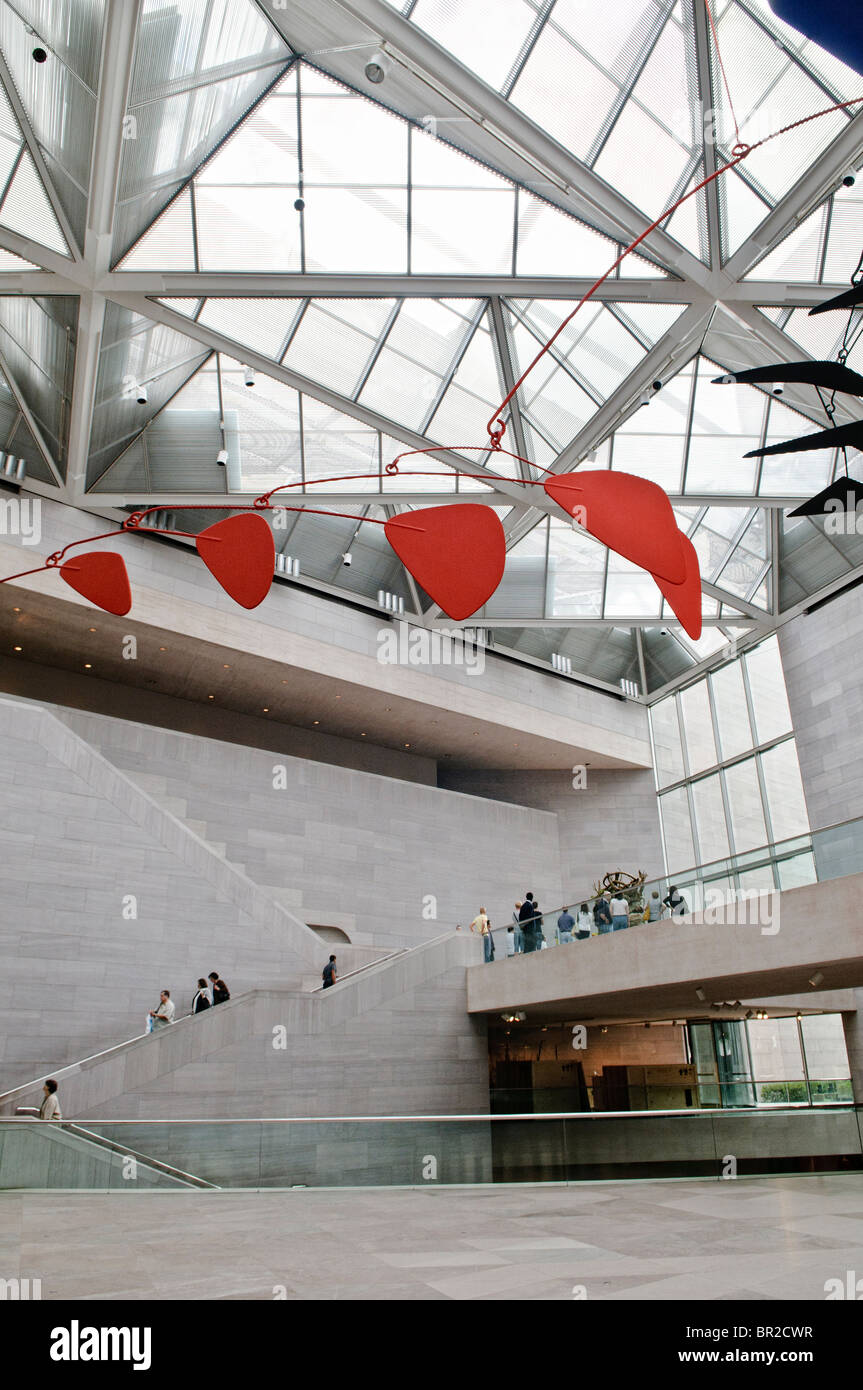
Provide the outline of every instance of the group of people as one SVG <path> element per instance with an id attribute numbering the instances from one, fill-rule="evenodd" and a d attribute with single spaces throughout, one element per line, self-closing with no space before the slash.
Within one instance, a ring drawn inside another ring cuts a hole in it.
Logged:
<path id="1" fill-rule="evenodd" d="M 634 911 L 622 893 L 604 892 L 590 905 L 586 900 L 579 905 L 576 918 L 571 907 L 564 907 L 557 919 L 557 936 L 560 944 L 626 929 L 637 923 L 658 921 L 667 909 L 670 918 L 680 918 L 689 910 L 686 902 L 676 885 L 672 885 L 664 899 L 660 899 L 659 890 L 653 890 L 645 908 Z M 533 892 L 528 892 L 523 901 L 516 901 L 511 923 L 506 932 L 506 956 L 544 949 L 549 945 L 543 929 L 543 914 Z M 495 949 L 491 923 L 485 908 L 481 907 L 478 915 L 470 924 L 470 930 L 483 938 L 484 962 L 493 961 Z"/>
<path id="2" fill-rule="evenodd" d="M 212 971 L 207 979 L 198 978 L 196 991 L 193 997 L 191 1013 L 195 1015 L 230 999 L 230 993 L 226 984 L 221 978 L 218 972 Z M 160 993 L 160 1001 L 157 1008 L 149 1011 L 147 1021 L 147 1033 L 173 1024 L 175 1017 L 175 1007 L 168 989 L 163 989 Z"/>

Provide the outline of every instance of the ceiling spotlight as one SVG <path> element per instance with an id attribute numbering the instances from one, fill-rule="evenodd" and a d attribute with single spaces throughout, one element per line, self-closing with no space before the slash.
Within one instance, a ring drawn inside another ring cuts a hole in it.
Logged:
<path id="1" fill-rule="evenodd" d="M 646 391 L 641 394 L 638 401 L 639 407 L 647 406 L 650 403 L 652 394 L 650 391 Z"/>
<path id="2" fill-rule="evenodd" d="M 32 51 L 32 59 L 38 64 L 42 64 L 46 62 L 48 55 L 46 49 L 41 46 L 35 46 Z"/>
<path id="3" fill-rule="evenodd" d="M 376 85 L 382 83 L 392 68 L 392 60 L 380 49 L 375 51 L 370 59 L 366 64 L 364 70 L 367 80 Z"/>
<path id="4" fill-rule="evenodd" d="M 824 977 L 823 972 L 819 970 L 814 973 L 808 980 L 809 985 L 813 988 L 817 988 L 823 981 Z"/>
<path id="5" fill-rule="evenodd" d="M 706 998 L 705 992 L 701 987 L 697 987 L 695 991 L 696 998 L 701 1002 L 705 1002 Z"/>
<path id="6" fill-rule="evenodd" d="M 772 395 L 779 396 L 784 393 L 784 385 L 778 382 L 769 384 L 769 390 Z"/>
<path id="7" fill-rule="evenodd" d="M 662 389 L 663 384 L 661 380 L 657 379 L 652 382 L 652 388 L 653 393 L 656 393 Z"/>
<path id="8" fill-rule="evenodd" d="M 299 197 L 294 201 L 293 205 L 295 210 L 299 212 L 303 211 L 305 207 L 305 202 L 303 198 Z"/>
<path id="9" fill-rule="evenodd" d="M 746 1011 L 745 1018 L 747 1020 L 751 1019 L 755 1015 L 751 1009 Z"/>
<path id="10" fill-rule="evenodd" d="M 228 459 L 228 454 L 227 449 L 223 448 L 219 450 L 216 460 L 218 466 L 226 466 Z"/>
<path id="11" fill-rule="evenodd" d="M 139 405 L 145 405 L 148 401 L 148 389 L 146 384 L 142 384 L 138 386 L 136 393 L 136 400 Z"/>
<path id="12" fill-rule="evenodd" d="M 347 552 L 342 555 L 342 562 L 343 566 L 350 567 L 352 564 L 352 556 L 351 552 Z"/>
<path id="13" fill-rule="evenodd" d="M 843 176 L 842 181 L 843 186 L 848 187 L 854 186 L 856 179 L 856 171 L 850 170 Z"/>
<path id="14" fill-rule="evenodd" d="M 248 366 L 244 366 L 244 383 L 246 387 L 252 387 L 255 383 L 255 368 Z"/>

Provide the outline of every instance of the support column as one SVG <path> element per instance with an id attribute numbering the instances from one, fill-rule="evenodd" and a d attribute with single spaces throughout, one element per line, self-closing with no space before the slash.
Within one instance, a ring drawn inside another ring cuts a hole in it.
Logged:
<path id="1" fill-rule="evenodd" d="M 843 1027 L 849 1062 L 854 1100 L 858 1104 L 863 1104 L 863 988 L 854 991 L 857 1004 L 857 1012 L 842 1012 Z"/>

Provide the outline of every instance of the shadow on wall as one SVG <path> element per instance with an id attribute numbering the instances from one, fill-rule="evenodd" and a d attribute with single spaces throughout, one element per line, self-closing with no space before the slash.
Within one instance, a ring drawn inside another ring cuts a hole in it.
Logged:
<path id="1" fill-rule="evenodd" d="M 341 928 L 333 926 L 310 924 L 310 928 L 322 941 L 339 943 L 344 944 L 350 944 L 351 940 L 350 936 Z"/>

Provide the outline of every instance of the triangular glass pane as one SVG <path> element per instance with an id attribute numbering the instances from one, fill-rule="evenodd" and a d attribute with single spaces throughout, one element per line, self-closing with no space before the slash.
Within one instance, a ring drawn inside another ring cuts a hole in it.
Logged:
<path id="1" fill-rule="evenodd" d="M 737 138 L 752 145 L 784 126 L 830 105 L 823 88 L 796 59 L 794 49 L 801 49 L 799 33 L 786 47 L 785 37 L 792 33 L 762 4 L 757 15 L 749 12 L 750 6 L 728 2 L 716 16 L 718 38 L 731 93 L 732 113 L 712 34 L 711 55 L 717 112 L 718 157 L 726 161 Z M 746 178 L 762 193 L 770 206 L 775 205 L 846 127 L 849 117 L 841 112 L 814 120 L 752 152 L 745 161 Z M 840 98 L 858 96 L 859 79 L 848 74 Z M 734 253 L 736 226 L 732 224 L 725 255 Z M 735 129 L 734 112 L 740 125 Z"/>
<path id="2" fill-rule="evenodd" d="M 507 391 L 500 380 L 493 340 L 485 315 L 465 351 L 428 427 L 428 433 L 435 439 L 454 447 L 461 445 L 484 445 L 487 441 L 487 422 Z M 514 459 L 491 460 L 494 471 L 515 475 Z M 505 447 L 517 451 L 511 438 Z"/>
<path id="3" fill-rule="evenodd" d="M 475 317 L 478 306 L 476 301 L 462 301 L 458 311 L 437 301 L 408 299 L 404 302 L 382 349 L 377 356 L 359 399 L 364 404 L 415 430 L 420 430 L 431 414 L 462 348 L 471 331 L 471 321 L 463 316 L 472 303 Z"/>
<path id="4" fill-rule="evenodd" d="M 197 322 L 259 353 L 278 360 L 285 345 L 286 340 L 306 303 L 304 300 L 272 298 L 247 299 L 243 298 L 208 298 L 204 302 Z M 163 301 L 173 308 L 172 301 Z"/>
<path id="5" fill-rule="evenodd" d="M 614 242 L 556 208 L 524 191 L 519 190 L 516 259 L 516 275 L 599 276 L 611 266 L 621 252 Z M 662 277 L 668 274 L 635 253 L 621 265 L 621 274 L 629 261 L 638 260 L 642 273 Z"/>
<path id="6" fill-rule="evenodd" d="M 190 190 L 186 189 L 170 205 L 153 225 L 148 233 L 132 250 L 121 264 L 121 269 L 130 271 L 145 270 L 179 271 L 195 269 L 193 218 Z"/>
<path id="7" fill-rule="evenodd" d="M 700 149 L 700 133 L 694 127 L 691 112 L 698 108 L 697 68 L 691 24 L 682 4 L 678 2 L 664 24 L 657 40 L 649 47 L 647 61 L 598 154 L 591 151 L 591 162 L 597 173 L 647 215 L 656 217 L 678 197 Z"/>
<path id="8" fill-rule="evenodd" d="M 707 265 L 710 263 L 710 253 L 706 198 L 706 189 L 687 198 L 663 225 L 663 229 L 676 239 L 682 246 Z M 704 179 L 704 166 L 700 164 L 684 192 L 688 193 Z"/>
<path id="9" fill-rule="evenodd" d="M 0 209 L 0 222 L 11 230 L 31 239 L 62 255 L 69 255 L 65 239 L 29 152 L 24 152 Z"/>
<path id="10" fill-rule="evenodd" d="M 21 411 L 17 400 L 5 375 L 0 370 L 0 450 L 16 459 L 23 459 L 26 464 L 26 477 L 50 484 L 56 484 L 56 479 L 48 465 L 27 421 Z"/>
<path id="11" fill-rule="evenodd" d="M 322 300 L 310 302 L 304 312 L 283 360 L 283 365 L 308 379 L 329 387 L 346 396 L 353 396 L 364 378 L 378 341 L 393 308 L 393 300 L 362 301 Z M 355 321 L 358 309 L 363 312 L 360 324 Z"/>

